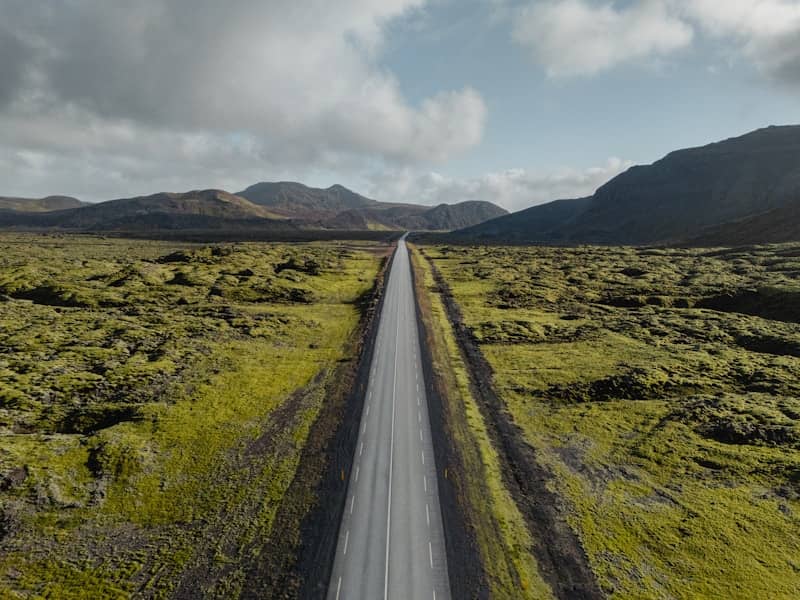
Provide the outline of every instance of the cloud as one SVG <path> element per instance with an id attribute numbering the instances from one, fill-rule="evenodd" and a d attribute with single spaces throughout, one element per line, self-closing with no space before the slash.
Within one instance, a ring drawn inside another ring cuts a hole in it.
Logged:
<path id="1" fill-rule="evenodd" d="M 37 3 L 26 0 L 0 0 L 4 20 L 0 27 L 0 147 L 6 155 L 22 153 L 46 155 L 51 168 L 65 169 L 78 151 L 98 171 L 119 169 L 121 178 L 136 179 L 124 166 L 128 162 L 155 172 L 161 160 L 188 173 L 188 166 L 182 164 L 194 139 L 220 151 L 220 160 L 233 157 L 275 172 L 285 167 L 322 168 L 348 161 L 383 160 L 399 164 L 443 160 L 471 148 L 482 140 L 487 110 L 481 96 L 471 88 L 445 90 L 415 104 L 407 100 L 395 76 L 381 65 L 381 51 L 388 23 L 423 7 L 426 0 L 255 0 L 140 0 L 132 4 L 97 0 L 63 3 Z"/>
<path id="2" fill-rule="evenodd" d="M 544 0 L 531 3 L 520 9 L 514 21 L 512 34 L 515 41 L 531 51 L 535 60 L 544 66 L 549 76 L 556 77 L 595 74 L 619 65 L 666 55 L 689 45 L 693 37 L 692 27 L 670 13 L 666 4 L 657 0 L 635 2 L 627 8 L 618 8 L 611 2 L 592 4 L 584 0 Z"/>
<path id="3" fill-rule="evenodd" d="M 557 199 L 582 197 L 590 195 L 608 180 L 631 167 L 634 163 L 616 158 L 609 158 L 604 165 L 587 169 L 563 168 L 548 170 L 513 169 L 487 174 L 477 178 L 467 179 L 451 178 L 435 172 L 419 172 L 409 168 L 388 172 L 377 173 L 371 178 L 368 191 L 381 200 L 419 203 L 432 205 L 470 200 L 484 200 L 493 202 L 509 210 L 514 211 Z"/>
<path id="4" fill-rule="evenodd" d="M 743 56 L 752 61 L 759 70 L 777 81 L 793 84 L 800 84 L 800 3 L 795 0 L 727 0 L 723 3 L 712 0 L 681 0 L 675 2 L 674 7 L 677 12 L 714 38 L 728 42 Z"/>
<path id="5" fill-rule="evenodd" d="M 763 73 L 774 80 L 794 84 L 800 84 L 800 2 L 793 0 L 647 0 L 624 3 L 607 0 L 527 0 L 513 12 L 512 37 L 517 43 L 530 51 L 534 60 L 542 66 L 550 77 L 568 77 L 592 75 L 626 64 L 639 63 L 667 57 L 690 46 L 699 33 L 719 41 L 730 50 L 732 57 L 740 56 L 751 62 Z M 509 4 L 501 0 L 495 0 L 509 15 Z"/>

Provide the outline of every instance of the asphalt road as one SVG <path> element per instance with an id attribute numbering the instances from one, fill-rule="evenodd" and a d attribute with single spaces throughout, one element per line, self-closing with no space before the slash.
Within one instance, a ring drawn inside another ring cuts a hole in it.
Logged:
<path id="1" fill-rule="evenodd" d="M 330 600 L 388 599 L 405 600 L 447 600 L 450 596 L 441 515 L 426 396 L 424 387 L 409 258 L 405 242 L 400 240 L 389 276 L 370 375 L 352 472 L 349 476 L 348 493 L 328 596 Z"/>

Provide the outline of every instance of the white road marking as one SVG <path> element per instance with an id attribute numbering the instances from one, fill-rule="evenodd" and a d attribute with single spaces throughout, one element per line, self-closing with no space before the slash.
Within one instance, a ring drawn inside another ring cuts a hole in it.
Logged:
<path id="1" fill-rule="evenodd" d="M 360 444 L 359 455 L 360 457 L 363 453 L 363 451 L 364 445 L 363 440 Z"/>
<path id="2" fill-rule="evenodd" d="M 366 410 L 366 416 L 369 416 L 370 406 L 372 405 L 368 404 Z"/>
<path id="3" fill-rule="evenodd" d="M 429 553 L 430 565 L 433 570 L 433 565 L 432 546 L 431 541 L 429 541 Z"/>
<path id="4" fill-rule="evenodd" d="M 393 456 L 395 420 L 396 386 L 397 376 L 397 362 L 399 342 L 399 327 L 400 321 L 398 316 L 396 324 L 394 368 L 392 395 L 392 412 L 390 442 L 389 481 L 387 507 L 387 512 L 385 562 L 384 595 L 384 600 L 388 599 L 388 580 L 389 562 L 391 523 L 392 488 Z"/>
<path id="5" fill-rule="evenodd" d="M 423 434 L 421 428 L 419 432 L 420 436 L 420 442 L 423 442 Z"/>
<path id="6" fill-rule="evenodd" d="M 336 600 L 340 600 L 339 599 L 341 588 L 341 586 L 342 580 L 341 575 L 338 580 L 336 596 Z"/>
<path id="7" fill-rule="evenodd" d="M 422 451 L 421 454 L 422 463 L 423 465 L 425 464 L 424 451 Z"/>
<path id="8" fill-rule="evenodd" d="M 424 489 L 425 492 L 427 492 L 427 479 L 425 475 L 423 475 Z"/>
<path id="9" fill-rule="evenodd" d="M 362 428 L 362 434 L 364 434 L 366 430 L 367 422 L 365 421 Z"/>
<path id="10" fill-rule="evenodd" d="M 349 530 L 347 530 L 345 539 L 343 551 L 343 555 L 346 555 L 347 551 L 348 544 L 349 540 Z"/>
<path id="11" fill-rule="evenodd" d="M 421 406 L 421 401 L 419 396 L 417 396 L 417 402 L 418 406 Z"/>
<path id="12" fill-rule="evenodd" d="M 351 498 L 350 514 L 352 514 L 353 513 L 355 496 L 354 493 Z"/>
<path id="13" fill-rule="evenodd" d="M 356 467 L 355 478 L 355 482 L 359 481 L 358 480 L 360 470 L 360 466 L 358 466 Z"/>
<path id="14" fill-rule="evenodd" d="M 429 506 L 426 502 L 426 517 L 427 525 L 430 526 L 430 519 Z"/>

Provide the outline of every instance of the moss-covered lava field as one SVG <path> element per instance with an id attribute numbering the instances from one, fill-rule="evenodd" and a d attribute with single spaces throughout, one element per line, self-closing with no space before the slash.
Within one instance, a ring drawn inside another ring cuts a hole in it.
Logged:
<path id="1" fill-rule="evenodd" d="M 549 473 L 547 487 L 556 494 L 560 510 L 578 537 L 602 592 L 612 598 L 800 598 L 800 248 L 797 244 L 734 249 L 553 248 L 428 246 L 422 249 L 459 308 L 470 336 L 492 368 L 488 377 L 541 466 Z"/>
<path id="2" fill-rule="evenodd" d="M 359 322 L 389 248 L 380 244 L 335 242 L 287 245 L 259 243 L 211 246 L 95 238 L 5 234 L 0 237 L 0 589 L 3 597 L 89 598 L 144 597 L 237 597 L 257 564 L 260 550 L 270 539 L 276 511 L 295 474 L 309 432 L 326 399 L 326 386 L 336 369 L 355 358 Z M 307 497 L 295 510 L 305 511 L 315 499 Z M 273 535 L 296 536 L 296 531 L 279 531 Z"/>

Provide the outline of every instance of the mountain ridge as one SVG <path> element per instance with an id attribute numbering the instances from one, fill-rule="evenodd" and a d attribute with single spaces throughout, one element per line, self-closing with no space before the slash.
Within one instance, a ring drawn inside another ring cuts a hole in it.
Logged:
<path id="1" fill-rule="evenodd" d="M 638 245 L 676 243 L 693 239 L 712 228 L 742 220 L 783 207 L 800 197 L 800 125 L 769 127 L 703 146 L 674 151 L 650 165 L 634 166 L 606 183 L 587 199 L 565 200 L 540 205 L 456 232 L 455 237 L 489 240 L 509 237 L 517 242 L 628 244 Z"/>
<path id="2" fill-rule="evenodd" d="M 507 213 L 492 203 L 471 201 L 433 207 L 412 204 L 386 203 L 368 198 L 337 184 L 326 189 L 312 188 L 296 182 L 262 182 L 246 188 L 240 195 L 213 189 L 176 193 L 161 193 L 113 200 L 46 212 L 0 211 L 0 227 L 35 228 L 51 228 L 73 230 L 111 231 L 153 229 L 216 229 L 225 228 L 306 230 L 321 229 L 345 230 L 456 229 Z"/>

